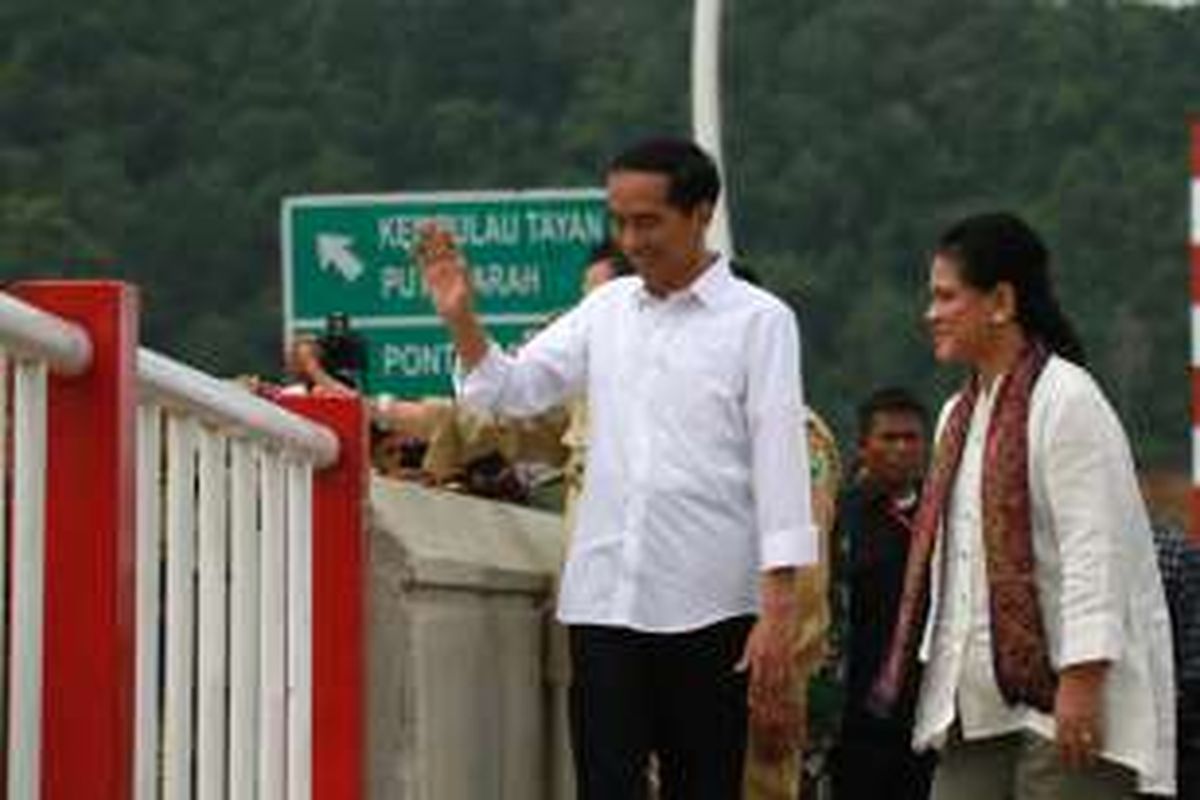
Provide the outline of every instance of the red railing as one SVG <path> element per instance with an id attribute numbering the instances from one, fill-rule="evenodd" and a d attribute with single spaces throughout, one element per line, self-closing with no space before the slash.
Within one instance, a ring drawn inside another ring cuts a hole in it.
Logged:
<path id="1" fill-rule="evenodd" d="M 153 752 L 135 756 L 135 720 L 139 713 L 159 714 L 158 675 L 138 702 L 135 687 L 138 646 L 138 581 L 157 581 L 158 558 L 138 565 L 137 497 L 138 403 L 153 403 L 168 415 L 191 415 L 196 425 L 230 442 L 250 438 L 272 452 L 304 447 L 277 435 L 292 429 L 336 441 L 336 461 L 320 467 L 320 455 L 305 455 L 312 470 L 310 522 L 311 572 L 289 578 L 297 586 L 309 582 L 313 592 L 288 626 L 286 767 L 260 771 L 284 776 L 282 781 L 256 787 L 235 784 L 228 772 L 230 759 L 218 759 L 219 776 L 207 775 L 207 795 L 354 800 L 365 796 L 365 570 L 366 414 L 361 402 L 351 398 L 295 397 L 278 406 L 186 368 L 146 375 L 148 354 L 138 349 L 138 300 L 134 288 L 113 282 L 30 282 L 11 287 L 9 294 L 85 333 L 91 361 L 79 375 L 49 373 L 45 419 L 44 584 L 40 631 L 33 637 L 42 650 L 40 723 L 33 755 L 12 755 L 14 715 L 8 713 L 4 785 L 8 800 L 132 800 L 164 796 L 159 725 L 150 725 Z M 190 797 L 199 785 L 200 760 L 190 751 L 180 758 L 185 773 L 174 782 L 171 796 Z M 46 359 L 20 335 L 0 335 L 0 346 L 18 360 Z M 14 570 L 5 585 L 11 597 L 27 576 Z M 311 681 L 311 694 L 297 699 L 296 692 Z M 10 637 L 23 621 L 12 618 L 7 630 Z M 142 764 L 142 780 L 135 782 L 135 760 Z M 215 716 L 223 725 L 234 715 L 223 712 Z M 13 509 L 29 499 L 12 495 Z M 155 626 L 167 615 L 151 611 Z"/>

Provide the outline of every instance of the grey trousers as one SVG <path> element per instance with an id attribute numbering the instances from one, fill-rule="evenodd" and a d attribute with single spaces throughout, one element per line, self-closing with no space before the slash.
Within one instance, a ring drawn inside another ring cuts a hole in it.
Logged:
<path id="1" fill-rule="evenodd" d="M 963 741 L 956 729 L 943 751 L 935 774 L 931 800 L 1114 800 L 1136 797 L 1136 778 L 1132 771 L 1111 762 L 1098 760 L 1090 768 L 1076 771 L 1067 769 L 1059 762 L 1056 747 L 1051 741 L 1029 732 L 1016 733 L 973 741 Z"/>

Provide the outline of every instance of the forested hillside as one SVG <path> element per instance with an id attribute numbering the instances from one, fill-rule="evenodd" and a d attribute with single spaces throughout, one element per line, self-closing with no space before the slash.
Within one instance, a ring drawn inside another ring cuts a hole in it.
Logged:
<path id="1" fill-rule="evenodd" d="M 0 4 L 0 276 L 100 275 L 125 277 L 143 286 L 148 313 L 144 338 L 154 347 L 222 372 L 274 372 L 279 349 L 278 203 L 290 193 L 594 185 L 607 155 L 632 138 L 651 131 L 687 132 L 690 3 L 676 0 L 3 0 Z M 1078 322 L 1094 366 L 1133 431 L 1141 461 L 1182 467 L 1188 459 L 1187 114 L 1200 108 L 1200 12 L 1091 0 L 1052 3 L 1021 0 L 732 0 L 726 3 L 725 120 L 735 236 L 740 254 L 798 309 L 804 330 L 810 396 L 848 438 L 853 402 L 880 381 L 911 383 L 932 401 L 951 384 L 952 375 L 935 373 L 920 326 L 928 249 L 940 228 L 962 213 L 1000 205 L 1021 211 L 1045 233 L 1054 251 L 1065 305 Z"/>

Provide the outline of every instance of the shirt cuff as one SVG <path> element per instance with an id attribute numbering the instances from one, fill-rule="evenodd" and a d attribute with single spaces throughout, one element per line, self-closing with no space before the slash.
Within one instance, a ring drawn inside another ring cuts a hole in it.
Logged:
<path id="1" fill-rule="evenodd" d="M 453 383 L 456 396 L 465 405 L 475 409 L 488 411 L 492 410 L 498 398 L 506 376 L 506 367 L 503 351 L 494 341 L 489 341 L 487 351 L 482 359 L 470 370 L 465 370 L 461 359 L 456 356 L 453 374 Z"/>
<path id="2" fill-rule="evenodd" d="M 777 568 L 806 566 L 818 563 L 819 557 L 817 528 L 813 524 L 806 527 L 785 528 L 763 533 L 760 539 L 760 570 L 765 571 Z"/>
<path id="3" fill-rule="evenodd" d="M 1122 647 L 1121 643 L 1122 637 L 1119 620 L 1114 615 L 1100 614 L 1080 620 L 1067 621 L 1064 625 L 1058 666 L 1060 669 L 1082 663 L 1101 661 L 1113 661 L 1119 657 Z"/>

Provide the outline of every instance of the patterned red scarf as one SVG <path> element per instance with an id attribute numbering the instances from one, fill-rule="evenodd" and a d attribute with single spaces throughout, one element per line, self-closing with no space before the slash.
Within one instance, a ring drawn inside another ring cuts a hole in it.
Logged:
<path id="1" fill-rule="evenodd" d="M 987 435 L 982 484 L 983 536 L 986 554 L 993 663 L 999 690 L 1008 704 L 1024 704 L 1048 713 L 1053 709 L 1057 678 L 1049 660 L 1035 579 L 1028 467 L 1028 420 L 1032 390 L 1049 356 L 1041 344 L 1027 346 L 997 390 Z M 980 388 L 978 375 L 969 381 L 951 412 L 938 444 L 914 525 L 915 532 L 908 558 L 900 609 L 887 656 L 872 691 L 870 705 L 882 714 L 890 713 L 908 682 L 927 612 L 932 556 L 958 470 Z"/>

